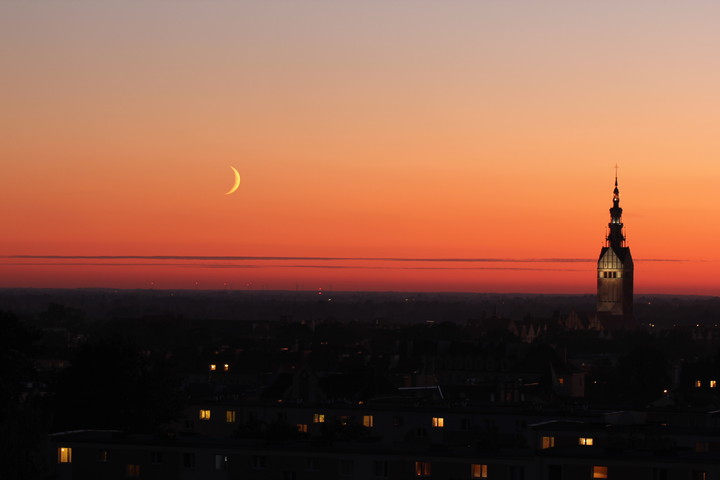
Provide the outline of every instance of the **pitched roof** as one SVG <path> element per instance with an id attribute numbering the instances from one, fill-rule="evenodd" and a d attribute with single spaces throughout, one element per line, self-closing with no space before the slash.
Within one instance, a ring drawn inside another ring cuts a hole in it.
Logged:
<path id="1" fill-rule="evenodd" d="M 620 262 L 627 266 L 632 265 L 632 259 L 629 247 L 603 247 L 601 250 L 598 261 L 602 260 L 603 258 L 611 249 Z"/>

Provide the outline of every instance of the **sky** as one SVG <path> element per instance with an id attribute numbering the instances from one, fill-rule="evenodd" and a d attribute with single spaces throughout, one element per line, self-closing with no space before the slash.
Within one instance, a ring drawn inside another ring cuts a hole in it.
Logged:
<path id="1" fill-rule="evenodd" d="M 606 233 L 617 164 L 627 239 L 635 259 L 635 293 L 720 295 L 720 93 L 719 2 L 697 1 L 362 1 L 6 1 L 0 2 L 0 221 L 0 287 L 60 287 L 442 291 L 541 293 L 594 293 L 596 261 Z M 243 179 L 236 192 L 226 195 L 233 183 L 232 165 Z"/>

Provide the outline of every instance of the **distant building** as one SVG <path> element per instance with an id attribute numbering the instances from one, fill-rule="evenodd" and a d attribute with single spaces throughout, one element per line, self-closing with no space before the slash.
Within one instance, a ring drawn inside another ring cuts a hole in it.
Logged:
<path id="1" fill-rule="evenodd" d="M 597 309 L 598 317 L 605 323 L 610 322 L 615 327 L 629 325 L 633 319 L 633 275 L 634 269 L 632 257 L 623 232 L 622 213 L 618 183 L 616 174 L 613 195 L 613 205 L 610 209 L 611 220 L 609 224 L 609 233 L 606 239 L 606 244 L 601 250 L 599 257 L 597 271 Z M 623 322 L 616 326 L 617 321 Z"/>

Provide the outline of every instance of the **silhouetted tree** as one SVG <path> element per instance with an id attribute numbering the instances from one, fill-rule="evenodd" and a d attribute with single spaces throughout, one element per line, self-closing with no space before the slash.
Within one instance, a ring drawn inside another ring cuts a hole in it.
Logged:
<path id="1" fill-rule="evenodd" d="M 12 314 L 0 311 L 0 388 L 0 476 L 4 479 L 32 479 L 42 477 L 45 470 L 44 440 L 45 436 L 43 406 L 39 397 L 35 392 L 34 382 L 36 374 L 31 357 L 34 342 L 38 337 L 37 333 L 29 329 Z"/>
<path id="2" fill-rule="evenodd" d="M 90 428 L 115 429 L 150 432 L 155 431 L 163 424 L 179 416 L 182 404 L 180 392 L 176 387 L 171 369 L 163 362 L 142 351 L 130 340 L 120 337 L 114 337 L 85 344 L 79 348 L 73 361 L 60 380 L 57 389 L 55 430 Z"/>

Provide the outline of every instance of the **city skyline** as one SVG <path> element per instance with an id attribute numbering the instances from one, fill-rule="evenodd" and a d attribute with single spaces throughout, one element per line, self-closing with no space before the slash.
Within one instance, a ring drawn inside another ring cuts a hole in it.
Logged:
<path id="1" fill-rule="evenodd" d="M 605 244 L 616 163 L 628 242 L 634 252 L 636 293 L 717 295 L 720 233 L 719 153 L 720 66 L 713 49 L 720 39 L 715 23 L 720 6 L 703 0 L 670 6 L 639 0 L 617 5 L 564 2 L 341 2 L 249 2 L 183 3 L 77 2 L 67 4 L 7 2 L 0 5 L 0 36 L 5 73 L 0 154 L 5 166 L 0 195 L 6 232 L 0 239 L 0 287 L 60 287 L 445 291 L 541 293 L 594 293 L 598 248 Z M 233 166 L 243 181 L 234 183 Z"/>

